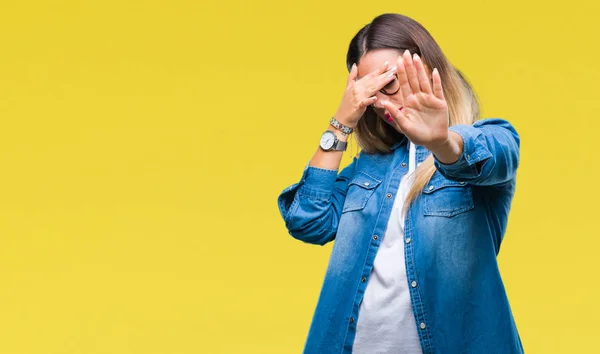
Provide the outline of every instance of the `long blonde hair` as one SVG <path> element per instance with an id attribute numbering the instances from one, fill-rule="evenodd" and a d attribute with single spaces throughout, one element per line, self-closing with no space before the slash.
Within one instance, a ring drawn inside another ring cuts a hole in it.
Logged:
<path id="1" fill-rule="evenodd" d="M 349 72 L 353 63 L 357 63 L 366 52 L 377 49 L 393 49 L 402 52 L 406 50 L 419 55 L 428 68 L 437 68 L 440 74 L 445 98 L 449 108 L 449 125 L 464 124 L 471 124 L 480 117 L 478 100 L 471 86 L 460 71 L 451 64 L 429 32 L 421 24 L 406 16 L 398 14 L 384 14 L 375 18 L 371 23 L 366 25 L 355 35 L 350 44 L 346 60 Z M 368 108 L 356 127 L 356 137 L 359 147 L 366 153 L 371 154 L 378 153 L 383 154 L 390 153 L 392 145 L 403 139 L 403 135 L 379 118 L 372 109 Z M 428 183 L 436 170 L 431 153 L 416 169 L 413 185 L 406 198 L 406 206 L 413 202 Z"/>

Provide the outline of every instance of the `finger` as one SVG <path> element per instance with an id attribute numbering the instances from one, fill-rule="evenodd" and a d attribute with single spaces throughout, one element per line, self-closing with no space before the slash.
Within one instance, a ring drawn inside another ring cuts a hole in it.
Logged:
<path id="1" fill-rule="evenodd" d="M 399 108 L 393 103 L 387 100 L 381 100 L 380 102 L 383 107 L 389 111 L 393 118 L 397 113 L 398 115 L 400 112 Z"/>
<path id="2" fill-rule="evenodd" d="M 409 124 L 408 118 L 406 117 L 405 110 L 399 108 L 394 104 L 386 100 L 381 100 L 381 104 L 390 114 L 401 130 L 405 132 L 408 124 Z"/>
<path id="3" fill-rule="evenodd" d="M 413 61 L 413 56 L 412 58 L 409 51 L 405 51 L 404 55 L 404 61 L 407 75 L 409 83 L 413 93 L 417 93 L 421 92 L 416 70 L 415 69 Z"/>
<path id="4" fill-rule="evenodd" d="M 351 68 L 348 78 L 347 85 L 348 85 L 356 80 L 358 72 L 357 71 L 357 67 L 355 63 L 354 63 Z"/>
<path id="5" fill-rule="evenodd" d="M 432 75 L 433 87 L 433 92 L 436 97 L 440 99 L 444 99 L 443 89 L 441 81 L 441 77 L 437 68 L 434 68 Z"/>
<path id="6" fill-rule="evenodd" d="M 367 91 L 367 95 L 373 95 L 384 88 L 386 86 L 392 81 L 396 79 L 396 73 L 397 69 L 398 68 L 394 67 L 377 76 L 372 78 L 367 86 L 368 90 Z"/>
<path id="7" fill-rule="evenodd" d="M 379 69 L 375 71 L 374 75 L 380 75 L 384 73 L 388 70 L 389 66 L 389 61 L 386 61 Z"/>
<path id="8" fill-rule="evenodd" d="M 432 93 L 432 91 L 429 78 L 428 77 L 423 63 L 420 57 L 419 57 L 416 53 L 413 61 L 417 73 L 419 85 L 421 89 L 421 91 L 425 93 L 430 94 Z"/>
<path id="9" fill-rule="evenodd" d="M 377 97 L 373 96 L 362 100 L 359 104 L 359 105 L 361 108 L 365 108 L 373 104 L 377 101 Z"/>
<path id="10" fill-rule="evenodd" d="M 397 66 L 392 68 L 375 78 L 377 89 L 378 91 L 385 87 L 387 85 L 392 81 L 396 79 L 397 73 Z"/>
<path id="11" fill-rule="evenodd" d="M 398 59 L 398 66 L 397 64 L 398 69 L 397 73 L 401 92 L 405 102 L 412 93 L 406 72 L 405 66 L 404 63 L 404 59 L 401 55 Z"/>
<path id="12" fill-rule="evenodd" d="M 369 80 L 380 75 L 384 73 L 388 70 L 389 66 L 389 62 L 387 61 L 385 62 L 384 62 L 382 66 L 381 66 L 372 72 L 364 76 L 361 80 Z"/>

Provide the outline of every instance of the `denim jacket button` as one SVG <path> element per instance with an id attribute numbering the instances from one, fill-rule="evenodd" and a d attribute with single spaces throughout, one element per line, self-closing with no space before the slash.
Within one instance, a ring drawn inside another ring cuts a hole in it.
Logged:
<path id="1" fill-rule="evenodd" d="M 417 282 L 416 281 L 412 281 L 411 286 L 414 288 L 418 287 L 417 286 Z"/>
<path id="2" fill-rule="evenodd" d="M 403 167 L 406 167 L 407 164 L 404 162 L 400 165 Z"/>
<path id="3" fill-rule="evenodd" d="M 426 327 L 425 323 L 421 323 L 420 326 L 421 329 L 425 329 Z"/>
<path id="4" fill-rule="evenodd" d="M 368 186 L 371 184 L 368 182 L 364 182 L 364 186 Z"/>
<path id="5" fill-rule="evenodd" d="M 354 318 L 352 316 L 350 319 L 350 323 L 353 323 L 354 322 Z"/>
<path id="6" fill-rule="evenodd" d="M 406 237 L 406 242 L 408 245 L 411 241 L 411 238 L 409 237 L 407 239 Z"/>
<path id="7" fill-rule="evenodd" d="M 387 193 L 386 196 L 389 200 L 392 196 L 392 194 L 391 193 Z"/>
<path id="8" fill-rule="evenodd" d="M 429 188 L 430 191 L 434 189 L 434 186 L 430 185 Z"/>
<path id="9" fill-rule="evenodd" d="M 366 281 L 366 277 L 362 277 L 361 282 L 365 283 L 364 282 Z"/>
<path id="10" fill-rule="evenodd" d="M 373 238 L 373 240 L 378 240 L 378 236 L 376 235 L 374 235 Z"/>

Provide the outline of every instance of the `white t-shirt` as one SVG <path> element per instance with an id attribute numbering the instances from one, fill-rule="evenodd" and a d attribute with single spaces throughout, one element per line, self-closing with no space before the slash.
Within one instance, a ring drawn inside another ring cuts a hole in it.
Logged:
<path id="1" fill-rule="evenodd" d="M 409 151 L 409 172 L 402 178 L 387 227 L 374 261 L 374 265 L 359 310 L 356 334 L 352 354 L 388 354 L 392 353 L 413 354 L 421 354 L 422 352 L 412 308 L 407 280 L 404 251 L 405 242 L 404 237 L 404 223 L 403 210 L 404 202 L 412 184 L 412 173 L 415 169 L 416 151 L 415 146 L 411 141 Z"/>

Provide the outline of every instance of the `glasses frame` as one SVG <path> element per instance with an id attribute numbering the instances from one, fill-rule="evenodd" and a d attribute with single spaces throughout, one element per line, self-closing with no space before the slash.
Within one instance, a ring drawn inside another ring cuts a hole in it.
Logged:
<path id="1" fill-rule="evenodd" d="M 385 95 L 390 96 L 394 95 L 400 90 L 400 86 L 398 83 L 398 88 L 395 92 L 391 93 L 386 92 L 383 88 L 380 90 L 378 91 Z M 395 80 L 398 80 L 398 74 L 396 73 L 394 74 Z"/>

